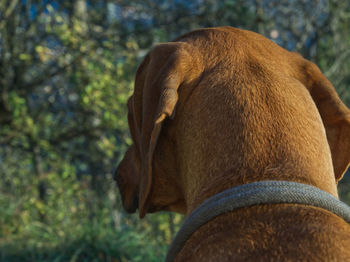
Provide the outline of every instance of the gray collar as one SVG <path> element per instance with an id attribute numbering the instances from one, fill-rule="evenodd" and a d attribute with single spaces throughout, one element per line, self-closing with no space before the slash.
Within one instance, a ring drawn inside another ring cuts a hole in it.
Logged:
<path id="1" fill-rule="evenodd" d="M 350 207 L 332 195 L 316 187 L 309 185 L 294 182 L 282 181 L 262 181 L 241 185 L 224 191 L 206 200 L 193 211 L 185 221 L 183 225 L 180 229 L 172 243 L 167 253 L 166 262 L 172 262 L 193 233 L 203 225 L 220 215 L 240 208 L 263 204 L 277 204 L 286 203 L 308 205 L 325 209 L 343 218 L 346 222 L 350 224 Z"/>

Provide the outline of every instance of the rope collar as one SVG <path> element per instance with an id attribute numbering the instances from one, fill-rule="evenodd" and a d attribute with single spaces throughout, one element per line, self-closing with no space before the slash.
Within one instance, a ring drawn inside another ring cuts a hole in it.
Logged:
<path id="1" fill-rule="evenodd" d="M 183 225 L 172 242 L 167 254 L 165 262 L 172 262 L 185 244 L 192 234 L 202 226 L 219 215 L 241 208 L 262 204 L 280 204 L 284 203 L 308 205 L 325 209 L 343 218 L 346 222 L 350 224 L 350 207 L 332 195 L 316 187 L 309 185 L 294 182 L 284 181 L 260 181 L 231 188 L 213 196 L 205 201 L 194 210 L 185 221 Z"/>

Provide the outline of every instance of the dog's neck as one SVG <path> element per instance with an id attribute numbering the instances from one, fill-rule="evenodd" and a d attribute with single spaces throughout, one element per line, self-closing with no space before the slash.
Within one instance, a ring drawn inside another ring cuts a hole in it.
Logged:
<path id="1" fill-rule="evenodd" d="M 221 164 L 215 169 L 211 167 L 211 163 L 207 163 L 203 169 L 206 169 L 198 172 L 193 167 L 193 171 L 197 174 L 192 174 L 192 172 L 188 172 L 184 179 L 185 180 L 184 184 L 186 185 L 184 193 L 187 207 L 186 214 L 190 214 L 198 205 L 208 198 L 225 190 L 239 185 L 258 181 L 269 180 L 281 180 L 298 182 L 315 186 L 338 197 L 335 180 L 331 171 L 327 179 L 326 174 L 319 170 L 308 170 L 302 173 L 301 168 L 290 166 L 286 163 L 282 163 L 279 165 L 266 167 L 261 169 L 257 168 L 255 170 L 251 167 L 239 168 L 231 166 L 227 162 L 226 168 L 217 168 L 220 166 L 225 166 Z M 222 159 L 212 159 L 213 163 L 222 161 Z M 196 166 L 195 163 L 192 162 L 192 166 Z"/>
<path id="2" fill-rule="evenodd" d="M 232 109 L 232 101 L 226 101 L 219 105 L 213 106 L 210 102 L 206 105 L 193 105 L 195 109 L 187 109 L 186 111 L 198 110 L 193 115 L 188 114 L 179 118 L 181 122 L 177 131 L 181 141 L 177 141 L 178 150 L 181 154 L 177 155 L 186 205 L 186 214 L 190 213 L 195 207 L 211 196 L 237 185 L 264 180 L 281 180 L 298 182 L 315 186 L 337 197 L 337 191 L 331 156 L 323 125 L 315 107 L 310 107 L 307 112 L 293 112 L 288 112 L 288 107 L 274 109 L 272 104 L 263 114 L 261 108 L 255 109 L 250 105 L 248 116 L 245 112 L 246 108 L 238 111 L 239 106 L 235 105 Z M 208 111 L 213 115 L 219 116 L 225 113 L 225 118 L 215 117 L 208 123 Z M 300 124 L 295 124 L 301 119 L 308 129 L 300 129 Z M 288 117 L 280 117 L 280 115 L 292 115 Z M 271 116 L 275 109 L 277 113 Z M 205 99 L 198 99 L 198 101 L 205 101 Z M 199 110 L 205 106 L 205 110 Z"/>

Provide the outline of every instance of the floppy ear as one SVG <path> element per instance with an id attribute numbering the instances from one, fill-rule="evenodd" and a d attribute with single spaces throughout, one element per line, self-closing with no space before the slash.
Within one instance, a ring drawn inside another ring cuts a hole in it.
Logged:
<path id="1" fill-rule="evenodd" d="M 135 83 L 135 89 L 134 94 L 135 104 L 140 104 L 142 99 L 142 116 L 139 121 L 141 126 L 141 136 L 140 143 L 141 147 L 142 169 L 139 192 L 139 214 L 142 219 L 145 215 L 150 205 L 149 201 L 151 193 L 152 181 L 152 166 L 153 156 L 164 120 L 168 117 L 174 117 L 175 107 L 178 100 L 178 88 L 193 78 L 193 72 L 199 70 L 191 56 L 186 49 L 187 44 L 177 42 L 157 45 L 145 59 L 142 71 L 138 70 Z M 140 110 L 141 108 L 138 109 L 134 107 L 134 110 Z"/>
<path id="2" fill-rule="evenodd" d="M 314 64 L 310 63 L 306 69 L 309 77 L 308 82 L 311 84 L 310 93 L 319 111 L 325 127 L 328 141 L 331 151 L 335 177 L 337 182 L 342 178 L 350 163 L 350 111 L 343 103 L 340 99 L 333 86 L 329 81 Z"/>

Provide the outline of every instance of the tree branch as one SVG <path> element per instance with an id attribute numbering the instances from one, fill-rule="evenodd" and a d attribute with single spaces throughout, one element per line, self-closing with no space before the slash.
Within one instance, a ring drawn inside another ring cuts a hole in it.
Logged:
<path id="1" fill-rule="evenodd" d="M 0 21 L 0 28 L 2 28 L 6 23 L 6 22 L 9 18 L 14 12 L 15 8 L 16 10 L 17 5 L 19 2 L 19 0 L 13 0 L 10 2 L 10 6 L 5 10 L 1 10 L 5 13 L 4 14 Z"/>

